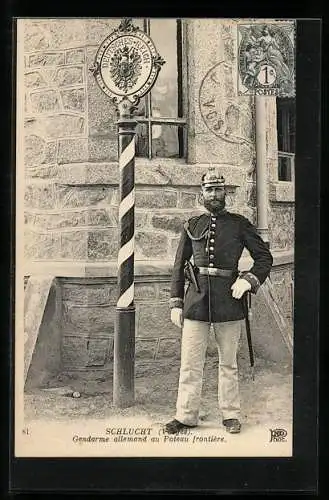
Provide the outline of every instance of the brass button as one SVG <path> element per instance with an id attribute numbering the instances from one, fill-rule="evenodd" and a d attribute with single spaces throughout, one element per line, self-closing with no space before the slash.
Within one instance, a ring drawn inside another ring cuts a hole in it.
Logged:
<path id="1" fill-rule="evenodd" d="M 212 220 L 215 221 L 216 221 L 216 217 L 212 217 Z"/>
<path id="2" fill-rule="evenodd" d="M 214 247 L 210 246 L 212 247 L 209 247 L 209 250 L 212 251 L 214 250 Z"/>
<path id="3" fill-rule="evenodd" d="M 213 267 L 214 265 L 215 264 L 211 262 L 210 264 L 209 262 L 209 267 Z"/>
<path id="4" fill-rule="evenodd" d="M 211 227 L 216 227 L 216 224 L 211 224 Z"/>
<path id="5" fill-rule="evenodd" d="M 210 231 L 210 235 L 212 236 L 216 233 L 214 231 Z"/>
<path id="6" fill-rule="evenodd" d="M 211 259 L 214 259 L 214 255 L 210 254 L 212 255 L 209 255 L 210 260 Z"/>
<path id="7" fill-rule="evenodd" d="M 214 239 L 210 239 L 210 243 L 214 243 Z"/>

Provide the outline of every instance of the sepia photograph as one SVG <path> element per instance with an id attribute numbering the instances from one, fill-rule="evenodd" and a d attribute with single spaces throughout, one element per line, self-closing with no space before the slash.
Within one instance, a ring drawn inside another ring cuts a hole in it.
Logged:
<path id="1" fill-rule="evenodd" d="M 293 370 L 294 366 L 296 70 L 296 19 L 162 18 L 17 18 L 16 123 L 15 406 L 14 457 L 293 457 L 294 416 Z"/>

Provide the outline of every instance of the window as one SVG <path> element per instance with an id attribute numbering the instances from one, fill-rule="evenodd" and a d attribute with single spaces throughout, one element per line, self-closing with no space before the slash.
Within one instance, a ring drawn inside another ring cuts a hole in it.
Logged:
<path id="1" fill-rule="evenodd" d="M 186 119 L 185 104 L 183 98 L 183 72 L 183 62 L 187 59 L 183 57 L 183 28 L 181 20 L 171 19 L 144 19 L 143 24 L 144 31 L 150 35 L 161 57 L 165 60 L 165 64 L 161 67 L 155 86 L 141 101 L 135 112 L 135 116 L 138 122 L 136 133 L 136 156 L 150 158 L 158 157 L 173 158 L 181 158 L 185 156 L 186 144 Z"/>
<path id="2" fill-rule="evenodd" d="M 294 179 L 295 140 L 295 100 L 287 98 L 277 98 L 277 122 L 278 144 L 278 181 L 293 181 Z"/>

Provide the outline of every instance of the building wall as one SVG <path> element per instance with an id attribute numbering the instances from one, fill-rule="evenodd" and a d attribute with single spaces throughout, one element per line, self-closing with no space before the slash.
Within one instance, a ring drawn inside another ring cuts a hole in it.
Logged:
<path id="1" fill-rule="evenodd" d="M 118 25 L 119 20 L 101 19 L 39 19 L 24 21 L 24 44 L 25 104 L 24 118 L 25 188 L 25 275 L 48 272 L 61 277 L 64 297 L 63 336 L 63 366 L 102 366 L 108 354 L 110 360 L 114 320 L 117 243 L 118 181 L 116 111 L 109 99 L 101 92 L 89 70 L 101 41 Z M 185 69 L 185 96 L 188 125 L 187 159 L 136 159 L 136 236 L 135 240 L 137 327 L 137 356 L 152 358 L 177 354 L 178 330 L 169 322 L 168 291 L 170 272 L 182 223 L 187 218 L 202 211 L 198 198 L 200 178 L 210 162 L 219 167 L 228 184 L 227 209 L 243 214 L 256 224 L 254 103 L 252 97 L 236 95 L 236 22 L 227 20 L 195 19 L 185 21 L 186 48 Z M 265 97 L 267 109 L 267 149 L 269 180 L 269 235 L 272 250 L 291 252 L 293 248 L 294 214 L 294 189 L 291 183 L 277 182 L 276 106 L 274 97 Z M 287 257 L 284 269 L 276 271 L 286 283 L 294 258 Z M 286 316 L 292 315 L 287 304 Z"/>

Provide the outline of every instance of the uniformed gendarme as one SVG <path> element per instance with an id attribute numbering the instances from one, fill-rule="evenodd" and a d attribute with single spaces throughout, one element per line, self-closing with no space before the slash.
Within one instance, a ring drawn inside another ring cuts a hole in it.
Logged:
<path id="1" fill-rule="evenodd" d="M 165 432 L 172 434 L 179 433 L 183 428 L 197 426 L 200 406 L 203 376 L 210 324 L 213 325 L 219 356 L 218 389 L 218 399 L 222 422 L 228 432 L 237 433 L 241 430 L 240 399 L 238 380 L 237 354 L 241 330 L 241 322 L 245 317 L 244 301 L 246 292 L 255 293 L 270 273 L 273 259 L 267 245 L 258 234 L 256 228 L 242 215 L 228 212 L 225 208 L 225 179 L 216 173 L 215 168 L 209 168 L 208 172 L 201 177 L 201 192 L 207 213 L 191 218 L 184 224 L 175 259 L 172 277 L 170 305 L 172 322 L 182 329 L 181 354 L 181 364 L 175 418 L 165 425 Z M 238 272 L 238 262 L 244 248 L 247 248 L 253 260 L 253 266 L 248 272 Z M 187 278 L 188 288 L 184 286 Z"/>

